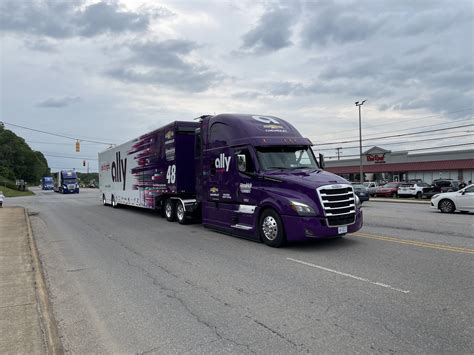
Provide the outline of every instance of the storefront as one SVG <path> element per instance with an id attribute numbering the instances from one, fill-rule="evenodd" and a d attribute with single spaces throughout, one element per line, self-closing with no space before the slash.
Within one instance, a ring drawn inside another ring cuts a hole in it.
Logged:
<path id="1" fill-rule="evenodd" d="M 393 152 L 376 146 L 363 153 L 363 158 L 362 156 L 364 177 L 365 181 L 404 181 L 414 179 L 420 179 L 426 183 L 430 183 L 435 179 L 443 178 L 464 181 L 466 182 L 474 180 L 474 150 L 466 150 L 443 152 L 411 154 L 405 151 Z M 352 159 L 330 160 L 326 161 L 326 170 L 338 174 L 351 181 L 359 181 L 359 158 Z"/>

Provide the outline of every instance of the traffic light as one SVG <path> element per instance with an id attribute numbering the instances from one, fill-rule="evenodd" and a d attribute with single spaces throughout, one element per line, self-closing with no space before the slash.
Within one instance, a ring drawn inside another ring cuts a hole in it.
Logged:
<path id="1" fill-rule="evenodd" d="M 80 141 L 78 140 L 76 140 L 75 147 L 76 152 L 80 152 Z"/>
<path id="2" fill-rule="evenodd" d="M 83 161 L 83 167 L 87 166 L 86 165 L 86 161 L 84 159 Z"/>

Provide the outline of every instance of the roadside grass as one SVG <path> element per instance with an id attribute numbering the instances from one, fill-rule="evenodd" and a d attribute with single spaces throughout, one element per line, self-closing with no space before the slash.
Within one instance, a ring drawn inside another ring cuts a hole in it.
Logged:
<path id="1" fill-rule="evenodd" d="M 28 196 L 33 195 L 35 194 L 31 191 L 20 191 L 3 186 L 0 185 L 0 191 L 3 191 L 4 196 L 7 197 L 13 197 Z"/>

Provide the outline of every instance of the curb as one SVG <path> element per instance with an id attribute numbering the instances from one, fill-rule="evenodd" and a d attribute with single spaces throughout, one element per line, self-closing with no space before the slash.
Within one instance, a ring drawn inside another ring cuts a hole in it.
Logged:
<path id="1" fill-rule="evenodd" d="M 396 203 L 415 204 L 428 205 L 430 204 L 430 200 L 412 200 L 396 198 L 391 199 L 377 198 L 371 198 L 368 202 L 372 201 L 377 202 Z"/>
<path id="2" fill-rule="evenodd" d="M 33 235 L 30 221 L 27 209 L 24 209 L 27 226 L 29 245 L 32 257 L 32 263 L 34 270 L 35 286 L 35 290 L 38 307 L 41 328 L 46 346 L 47 353 L 52 355 L 63 354 L 64 352 L 60 339 L 56 322 L 52 311 L 52 307 L 49 300 L 45 277 L 36 243 Z"/>

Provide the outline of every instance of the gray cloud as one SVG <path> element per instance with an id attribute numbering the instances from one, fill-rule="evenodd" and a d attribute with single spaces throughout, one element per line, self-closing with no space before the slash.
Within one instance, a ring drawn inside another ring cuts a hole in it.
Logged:
<path id="1" fill-rule="evenodd" d="M 82 99 L 78 96 L 74 97 L 65 96 L 63 97 L 52 97 L 42 101 L 38 103 L 37 104 L 36 106 L 44 108 L 62 108 L 78 102 Z"/>
<path id="2" fill-rule="evenodd" d="M 118 65 L 113 68 L 106 71 L 106 74 L 111 77 L 125 82 L 151 84 L 190 92 L 199 92 L 207 90 L 208 88 L 222 80 L 223 75 L 203 64 L 194 62 L 190 59 L 190 55 L 193 50 L 199 46 L 196 43 L 184 40 L 168 40 L 162 41 L 133 42 L 128 44 L 128 48 L 130 55 Z"/>
<path id="3" fill-rule="evenodd" d="M 349 4 L 345 3 L 338 3 L 331 1 L 320 1 L 318 2 L 312 2 L 307 4 L 307 10 L 309 14 L 304 22 L 301 37 L 304 46 L 309 47 L 316 45 L 325 45 L 329 43 L 334 43 L 338 44 L 350 42 L 362 41 L 374 35 L 383 24 L 383 18 L 375 13 L 371 13 L 370 16 L 366 13 L 366 7 L 358 3 Z M 354 7 L 359 7 L 364 10 L 359 11 L 355 11 Z"/>
<path id="4" fill-rule="evenodd" d="M 49 52 L 47 53 L 56 52 L 58 48 L 58 47 L 56 42 L 47 38 L 43 38 L 29 37 L 24 40 L 24 46 L 30 50 L 42 52 Z"/>
<path id="5" fill-rule="evenodd" d="M 3 0 L 0 4 L 0 31 L 15 33 L 22 33 L 59 39 L 77 36 L 90 37 L 106 33 L 139 32 L 144 31 L 148 28 L 151 19 L 161 16 L 169 16 L 170 12 L 165 9 L 149 9 L 143 8 L 143 12 L 128 11 L 120 6 L 114 1 L 96 3 L 83 7 L 84 1 L 54 0 L 39 0 L 33 1 Z"/>
<path id="6" fill-rule="evenodd" d="M 147 29 L 149 24 L 149 17 L 145 14 L 121 11 L 117 4 L 100 2 L 86 7 L 79 17 L 77 21 L 79 32 L 82 36 L 89 37 L 108 32 L 115 33 L 126 31 L 135 32 L 139 32 Z"/>
<path id="7" fill-rule="evenodd" d="M 283 5 L 275 5 L 269 8 L 262 16 L 255 27 L 242 36 L 243 43 L 240 49 L 248 52 L 261 54 L 276 51 L 292 45 L 291 39 L 292 33 L 292 29 L 298 18 L 299 14 L 299 6 L 295 6 L 296 2 L 293 6 Z"/>

